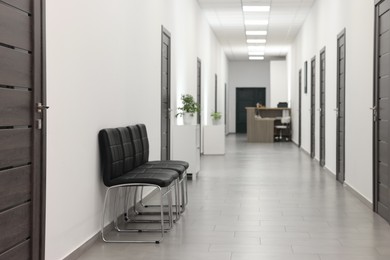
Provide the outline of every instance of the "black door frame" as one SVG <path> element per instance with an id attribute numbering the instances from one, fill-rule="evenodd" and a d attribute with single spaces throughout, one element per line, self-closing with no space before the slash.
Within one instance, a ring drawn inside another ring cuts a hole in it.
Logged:
<path id="1" fill-rule="evenodd" d="M 161 104 L 161 140 L 161 151 L 160 153 L 161 159 L 165 160 L 170 159 L 171 137 L 171 123 L 170 119 L 171 103 L 171 96 L 170 98 L 171 90 L 171 35 L 169 31 L 163 26 L 161 26 L 161 101 L 162 101 L 163 91 L 163 79 L 164 81 L 163 73 L 163 53 L 164 37 L 167 37 L 169 39 L 168 54 L 168 72 L 167 79 L 168 83 L 167 92 L 167 108 L 164 114 L 163 113 L 164 106 L 163 105 L 163 101 Z M 162 144 L 163 134 L 163 117 L 166 116 L 168 122 L 167 123 L 167 150 L 166 152 L 167 158 L 162 158 L 163 154 L 162 152 L 163 148 Z"/>
<path id="2" fill-rule="evenodd" d="M 346 30 L 345 28 L 337 35 L 337 100 L 337 107 L 336 112 L 337 110 L 336 145 L 336 178 L 339 182 L 344 183 L 345 179 L 345 120 L 346 116 L 345 109 L 346 85 L 345 86 L 346 78 L 346 70 L 345 72 L 346 64 Z M 344 38 L 344 69 L 343 67 L 344 75 L 344 94 L 341 98 L 340 91 L 340 72 L 341 70 L 339 61 L 340 59 L 340 52 L 339 43 L 341 38 Z M 343 127 L 343 141 L 340 140 L 340 128 Z M 340 119 L 340 113 L 343 113 L 343 123 L 341 126 Z M 340 167 L 339 160 L 342 155 L 344 161 Z M 339 146 L 342 146 L 343 155 L 340 154 Z"/>
<path id="3" fill-rule="evenodd" d="M 227 98 L 227 83 L 225 83 L 224 86 L 224 92 L 225 90 L 224 97 L 224 119 L 225 127 L 227 124 L 227 101 L 228 103 Z M 226 126 L 225 128 L 225 132 L 227 131 L 227 127 Z"/>
<path id="4" fill-rule="evenodd" d="M 199 140 L 202 140 L 202 100 L 201 96 L 202 92 L 201 88 L 202 74 L 201 70 L 202 68 L 202 63 L 200 58 L 197 58 L 197 102 L 199 106 L 199 111 L 197 114 L 197 124 L 199 124 Z M 200 148 L 199 150 L 201 154 L 203 149 L 202 147 L 203 143 L 204 142 L 199 142 Z"/>
<path id="5" fill-rule="evenodd" d="M 311 118 L 310 122 L 311 126 L 310 132 L 311 138 L 311 150 L 310 154 L 311 158 L 315 158 L 315 147 L 316 149 L 315 142 L 315 130 L 316 130 L 315 126 L 316 122 L 315 123 L 316 118 L 315 114 L 316 112 L 315 108 L 316 104 L 315 99 L 316 101 L 316 88 L 315 90 L 316 84 L 316 56 L 314 56 L 311 60 L 311 94 L 310 92 L 311 100 L 311 111 L 310 109 L 311 114 Z"/>
<path id="6" fill-rule="evenodd" d="M 326 47 L 324 47 L 320 52 L 320 93 L 319 97 L 320 111 L 320 155 L 319 162 L 320 166 L 324 167 L 325 165 L 326 139 L 326 128 L 325 130 L 326 122 L 326 116 L 325 118 L 326 112 L 326 58 Z"/>
<path id="7" fill-rule="evenodd" d="M 214 97 L 215 95 L 214 99 L 215 97 L 214 106 L 214 112 L 217 112 L 218 108 L 218 77 L 216 73 L 215 75 L 215 92 Z"/>
<path id="8" fill-rule="evenodd" d="M 377 141 L 379 138 L 378 130 L 379 132 L 379 127 L 374 114 L 373 117 L 373 210 L 378 213 L 379 191 L 378 183 L 379 181 L 378 156 L 378 148 Z M 379 23 L 378 18 L 379 14 L 378 5 L 381 0 L 375 0 L 375 30 L 374 35 L 375 33 L 374 41 L 375 39 L 374 46 L 374 78 L 373 101 L 373 108 L 376 109 L 378 106 L 378 101 L 379 97 L 378 90 L 379 85 L 378 80 L 379 68 L 378 64 L 379 48 L 379 40 L 378 42 L 379 34 Z M 372 111 L 376 114 L 376 110 Z"/>
<path id="9" fill-rule="evenodd" d="M 32 227 L 35 232 L 32 242 L 32 259 L 45 259 L 45 244 L 46 222 L 46 178 L 47 144 L 47 118 L 46 109 L 42 109 L 41 112 L 35 111 L 34 116 L 34 122 L 38 122 L 38 125 L 34 127 L 39 129 L 39 120 L 42 122 L 41 129 L 34 131 L 34 147 L 33 160 L 40 163 L 34 165 L 34 182 L 36 185 L 33 189 L 33 201 L 38 206 L 34 209 Z M 34 91 L 34 104 L 46 104 L 47 100 L 46 81 L 46 34 L 45 29 L 46 25 L 45 21 L 46 13 L 46 0 L 41 0 L 37 1 L 33 0 L 34 22 L 34 66 L 34 88 L 40 88 L 41 91 Z"/>
<path id="10" fill-rule="evenodd" d="M 298 107 L 299 113 L 298 111 L 299 116 L 298 129 L 298 147 L 301 147 L 301 137 L 302 119 L 302 69 L 300 69 L 298 75 L 299 75 L 298 84 Z"/>

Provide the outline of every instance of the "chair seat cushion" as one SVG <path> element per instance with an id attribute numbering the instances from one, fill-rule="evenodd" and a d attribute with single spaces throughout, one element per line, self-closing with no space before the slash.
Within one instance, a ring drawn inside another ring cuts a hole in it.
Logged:
<path id="1" fill-rule="evenodd" d="M 149 161 L 146 163 L 151 164 L 156 164 L 163 163 L 176 165 L 180 165 L 184 167 L 186 169 L 188 169 L 189 165 L 189 163 L 185 161 L 175 160 L 163 160 L 161 161 Z"/>
<path id="2" fill-rule="evenodd" d="M 143 164 L 136 168 L 145 169 L 167 169 L 176 171 L 179 175 L 180 176 L 186 171 L 185 167 L 181 165 L 168 163 L 163 162 L 156 164 L 158 163 L 153 163 L 151 164 L 147 162 L 148 163 Z"/>
<path id="3" fill-rule="evenodd" d="M 167 187 L 175 180 L 179 177 L 178 173 L 176 171 L 167 169 L 150 169 L 146 168 L 142 169 L 141 168 L 137 168 L 130 171 L 117 178 L 111 180 L 111 186 L 115 185 L 136 183 L 141 184 L 151 184 L 156 185 L 162 187 Z"/>

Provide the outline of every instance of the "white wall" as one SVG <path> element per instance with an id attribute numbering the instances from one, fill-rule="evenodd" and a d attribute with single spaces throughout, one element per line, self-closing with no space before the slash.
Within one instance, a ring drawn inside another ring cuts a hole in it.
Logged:
<path id="1" fill-rule="evenodd" d="M 288 98 L 287 75 L 287 62 L 284 60 L 280 61 L 270 61 L 270 107 L 277 107 L 278 102 L 289 102 Z"/>
<path id="2" fill-rule="evenodd" d="M 236 88 L 245 87 L 266 87 L 266 106 L 270 106 L 270 61 L 230 61 L 228 70 L 229 72 L 229 82 L 228 91 L 229 91 L 227 108 L 228 106 L 228 132 L 233 134 L 236 130 Z"/>
<path id="3" fill-rule="evenodd" d="M 326 167 L 335 174 L 336 168 L 336 114 L 334 110 L 336 106 L 337 68 L 337 35 L 346 27 L 346 174 L 346 183 L 353 188 L 368 200 L 372 202 L 372 114 L 369 108 L 372 104 L 373 96 L 373 67 L 374 3 L 370 0 L 317 0 L 314 5 L 310 14 L 295 41 L 288 56 L 288 71 L 291 73 L 289 77 L 291 89 L 293 123 L 293 141 L 298 142 L 298 71 L 303 68 L 304 61 L 309 61 L 308 71 L 310 76 L 310 60 L 316 55 L 318 73 L 319 65 L 319 51 L 326 46 Z M 302 149 L 310 151 L 310 87 L 308 87 L 308 94 L 302 94 Z M 316 110 L 316 155 L 317 159 L 319 154 L 319 112 Z M 317 73 L 316 84 L 316 109 L 319 107 L 319 74 Z M 308 86 L 310 86 L 310 78 L 308 78 Z"/>
<path id="4" fill-rule="evenodd" d="M 158 159 L 160 155 L 160 82 L 161 24 L 171 32 L 172 38 L 172 107 L 177 108 L 177 99 L 183 93 L 196 94 L 196 67 L 197 57 L 202 58 L 203 70 L 203 102 L 208 108 L 213 101 L 208 89 L 216 72 L 219 76 L 219 82 L 226 82 L 227 60 L 217 40 L 201 14 L 196 0 L 161 0 L 138 1 L 119 0 L 109 6 L 104 0 L 66 1 L 46 1 L 47 71 L 47 101 L 51 108 L 48 114 L 47 196 L 46 237 L 46 259 L 62 259 L 98 232 L 100 227 L 100 218 L 105 187 L 101 183 L 98 154 L 97 133 L 101 128 L 122 126 L 142 122 L 147 125 L 151 147 L 150 159 Z M 173 117 L 172 124 L 176 123 Z"/>

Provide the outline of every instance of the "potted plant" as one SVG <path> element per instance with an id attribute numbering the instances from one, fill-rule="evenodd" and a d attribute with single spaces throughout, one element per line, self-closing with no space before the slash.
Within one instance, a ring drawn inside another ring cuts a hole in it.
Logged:
<path id="1" fill-rule="evenodd" d="M 213 125 L 215 125 L 219 124 L 219 122 L 222 117 L 222 116 L 221 112 L 214 111 L 216 112 L 211 113 L 211 116 Z"/>
<path id="2" fill-rule="evenodd" d="M 192 95 L 188 94 L 186 94 L 181 96 L 181 99 L 183 106 L 177 108 L 180 112 L 176 114 L 176 117 L 181 116 L 183 116 L 184 124 L 190 124 L 193 122 L 194 114 L 200 111 L 199 104 L 195 102 L 195 101 Z"/>

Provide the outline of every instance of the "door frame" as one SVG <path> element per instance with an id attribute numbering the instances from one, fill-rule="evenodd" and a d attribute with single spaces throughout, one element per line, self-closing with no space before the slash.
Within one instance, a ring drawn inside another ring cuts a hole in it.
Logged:
<path id="1" fill-rule="evenodd" d="M 218 76 L 219 75 L 215 74 L 215 89 L 214 100 L 215 98 L 214 105 L 214 112 L 217 112 L 218 108 Z"/>
<path id="2" fill-rule="evenodd" d="M 379 138 L 378 130 L 379 130 L 378 124 L 373 114 L 373 210 L 378 213 L 379 192 L 378 183 L 379 179 L 378 158 L 378 148 L 377 141 Z M 378 39 L 379 35 L 379 23 L 378 18 L 379 12 L 378 3 L 383 0 L 375 0 L 375 16 L 374 46 L 374 74 L 373 81 L 374 79 L 373 100 L 373 108 L 377 108 L 379 96 L 378 95 L 378 88 L 379 86 L 377 76 L 379 73 L 378 59 L 379 51 L 379 43 Z"/>
<path id="3" fill-rule="evenodd" d="M 337 89 L 336 93 L 338 94 L 336 99 L 337 103 L 336 134 L 336 178 L 339 182 L 344 183 L 345 179 L 345 129 L 346 113 L 345 109 L 346 87 L 346 55 L 346 30 L 345 28 L 337 35 Z M 340 95 L 340 79 L 339 77 L 340 71 L 339 56 L 340 58 L 339 47 L 339 42 L 342 37 L 344 37 L 344 97 L 342 101 Z M 339 164 L 340 152 L 339 148 L 340 143 L 339 130 L 341 126 L 340 125 L 339 115 L 340 113 L 339 101 L 341 101 L 343 105 L 344 111 L 343 123 L 344 129 L 344 136 L 342 145 L 343 147 L 343 161 L 342 170 Z M 343 174 L 341 176 L 341 170 Z"/>
<path id="4" fill-rule="evenodd" d="M 168 128 L 167 139 L 168 137 L 167 144 L 167 151 L 166 151 L 168 159 L 170 159 L 171 155 L 171 117 L 170 113 L 171 107 L 171 96 L 170 98 L 171 92 L 171 34 L 162 24 L 161 29 L 161 82 L 161 96 L 163 90 L 162 86 L 163 82 L 163 47 L 164 43 L 163 40 L 165 35 L 168 39 L 169 37 L 168 55 L 169 59 L 168 60 L 168 78 L 167 76 L 168 84 L 168 92 L 167 96 L 168 102 L 167 100 L 168 105 L 167 112 Z M 160 134 L 162 140 L 162 132 L 163 122 L 161 117 Z M 160 148 L 160 156 L 162 156 L 162 145 Z M 162 103 L 161 105 L 161 109 L 163 109 Z"/>
<path id="5" fill-rule="evenodd" d="M 300 69 L 298 73 L 299 77 L 298 82 L 298 93 L 299 91 L 298 98 L 298 108 L 299 112 L 298 123 L 298 147 L 301 147 L 301 139 L 302 131 L 301 133 L 302 123 L 302 69 Z"/>
<path id="6" fill-rule="evenodd" d="M 199 124 L 199 140 L 202 140 L 202 97 L 201 99 L 202 91 L 201 87 L 202 83 L 202 62 L 200 58 L 198 56 L 197 61 L 197 102 L 200 108 L 198 113 L 197 114 L 197 124 Z M 199 152 L 200 150 L 200 154 L 202 154 L 203 148 L 203 142 L 199 142 L 200 147 Z"/>
<path id="7" fill-rule="evenodd" d="M 316 127 L 315 128 L 316 122 L 316 118 L 315 114 L 316 112 L 315 108 L 316 104 L 315 99 L 316 101 L 316 56 L 314 56 L 311 60 L 311 72 L 310 76 L 311 80 L 311 88 L 310 97 L 311 101 L 310 104 L 311 108 L 310 112 L 311 112 L 310 118 L 311 116 L 310 125 L 310 132 L 311 140 L 310 155 L 313 160 L 315 157 L 315 151 L 316 147 L 315 142 L 316 141 L 315 137 L 315 133 Z M 313 69 L 313 65 L 314 67 L 314 72 Z"/>
<path id="8" fill-rule="evenodd" d="M 45 14 L 46 0 L 40 0 L 38 1 L 32 1 L 33 9 L 33 40 L 34 44 L 33 53 L 34 60 L 33 67 L 33 73 L 34 77 L 33 81 L 35 92 L 34 90 L 33 104 L 32 108 L 34 109 L 33 116 L 33 123 L 37 125 L 32 126 L 33 130 L 33 137 L 34 146 L 33 155 L 33 162 L 40 162 L 35 164 L 33 168 L 34 176 L 32 192 L 32 203 L 37 205 L 33 207 L 32 217 L 32 259 L 45 259 L 45 243 L 46 221 L 46 184 L 47 138 L 47 119 L 46 108 L 39 112 L 36 108 L 36 104 L 41 103 L 46 104 L 47 95 L 46 86 L 46 55 Z M 38 129 L 39 120 L 41 123 L 41 129 Z"/>
<path id="9" fill-rule="evenodd" d="M 227 122 L 227 104 L 228 100 L 227 93 L 227 84 L 225 81 L 224 88 L 224 117 L 225 129 L 225 133 L 227 130 L 227 126 L 226 128 Z"/>
<path id="10" fill-rule="evenodd" d="M 320 126 L 319 128 L 320 132 L 320 154 L 319 163 L 321 167 L 325 167 L 325 161 L 326 155 L 325 157 L 326 149 L 326 47 L 322 48 L 324 49 L 321 49 L 319 58 L 320 62 L 320 71 L 319 75 L 320 79 L 320 93 L 319 97 L 320 111 Z M 323 97 L 324 102 L 322 104 L 322 94 L 324 91 L 324 99 Z M 322 65 L 322 56 L 324 56 L 324 65 Z M 322 129 L 323 127 L 324 131 L 323 136 L 321 133 L 322 133 Z M 322 123 L 322 119 L 324 119 L 324 126 Z M 322 75 L 322 68 L 324 72 Z M 324 84 L 322 86 L 322 82 L 323 80 Z M 322 142 L 321 140 L 325 140 Z"/>

